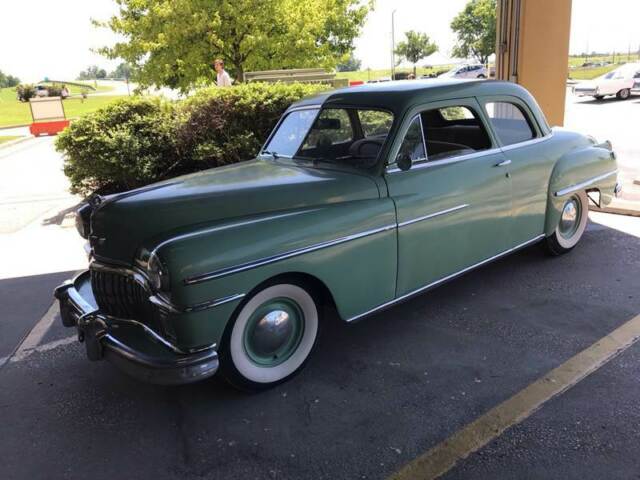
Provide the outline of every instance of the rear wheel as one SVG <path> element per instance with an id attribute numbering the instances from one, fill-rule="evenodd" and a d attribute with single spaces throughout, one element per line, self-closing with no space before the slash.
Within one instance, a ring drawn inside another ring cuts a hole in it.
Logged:
<path id="1" fill-rule="evenodd" d="M 243 390 L 258 391 L 274 386 L 292 377 L 303 368 L 315 345 L 318 333 L 319 321 L 319 310 L 313 298 L 305 289 L 298 285 L 284 283 L 268 286 L 251 297 L 240 309 L 224 336 L 221 351 L 221 371 L 226 379 L 233 385 Z"/>
<path id="2" fill-rule="evenodd" d="M 565 200 L 561 213 L 559 221 L 553 233 L 545 239 L 545 246 L 548 252 L 553 255 L 560 255 L 571 251 L 577 244 L 585 231 L 588 219 L 588 198 L 585 191 L 581 191 L 573 194 Z"/>
<path id="3" fill-rule="evenodd" d="M 625 100 L 629 98 L 631 93 L 630 90 L 631 89 L 621 89 L 616 95 L 617 98 L 623 100 Z"/>

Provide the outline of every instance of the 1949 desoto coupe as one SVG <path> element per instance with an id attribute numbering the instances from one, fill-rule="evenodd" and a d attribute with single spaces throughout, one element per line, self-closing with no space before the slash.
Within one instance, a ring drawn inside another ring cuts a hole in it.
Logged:
<path id="1" fill-rule="evenodd" d="M 350 322 L 383 309 L 523 247 L 540 242 L 554 255 L 566 253 L 577 244 L 586 228 L 589 200 L 607 205 L 618 191 L 616 158 L 609 143 L 598 144 L 593 138 L 560 129 L 551 129 L 533 97 L 521 87 L 503 81 L 398 81 L 331 91 L 293 104 L 284 114 L 255 160 L 181 177 L 122 194 L 94 198 L 77 213 L 78 232 L 90 241 L 90 269 L 56 289 L 64 325 L 76 327 L 91 360 L 106 358 L 130 374 L 154 383 L 179 384 L 211 377 L 218 369 L 232 384 L 255 391 L 284 381 L 301 369 L 315 345 L 324 304 L 334 304 L 340 318 Z"/>

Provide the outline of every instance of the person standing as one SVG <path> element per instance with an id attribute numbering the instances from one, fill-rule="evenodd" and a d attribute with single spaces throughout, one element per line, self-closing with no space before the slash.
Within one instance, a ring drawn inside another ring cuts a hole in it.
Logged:
<path id="1" fill-rule="evenodd" d="M 233 84 L 231 78 L 224 68 L 224 61 L 218 58 L 214 62 L 214 68 L 217 73 L 217 87 L 229 87 Z"/>

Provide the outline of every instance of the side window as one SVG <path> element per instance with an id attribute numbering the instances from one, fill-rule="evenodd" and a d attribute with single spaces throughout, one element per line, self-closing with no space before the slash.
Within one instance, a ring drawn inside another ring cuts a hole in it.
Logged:
<path id="1" fill-rule="evenodd" d="M 358 114 L 362 130 L 364 137 L 381 136 L 386 136 L 390 130 L 393 120 L 393 115 L 389 112 L 373 110 L 358 110 Z"/>
<path id="2" fill-rule="evenodd" d="M 323 109 L 317 117 L 311 130 L 302 148 L 307 149 L 319 147 L 325 147 L 329 145 L 352 141 L 354 137 L 353 129 L 349 115 L 345 109 Z"/>
<path id="3" fill-rule="evenodd" d="M 426 158 L 424 142 L 423 141 L 423 135 L 420 117 L 416 116 L 412 121 L 409 128 L 406 133 L 398 154 L 398 156 L 404 155 L 408 156 L 414 161 L 423 160 Z"/>
<path id="4" fill-rule="evenodd" d="M 467 106 L 459 105 L 454 105 L 425 111 L 421 113 L 425 137 L 428 161 L 440 160 L 456 156 L 464 155 L 488 149 L 492 146 L 490 138 L 482 122 L 474 111 Z"/>
<path id="5" fill-rule="evenodd" d="M 535 134 L 530 122 L 523 111 L 517 106 L 511 103 L 505 102 L 491 102 L 486 104 L 486 110 L 494 129 L 502 144 L 506 146 L 526 141 L 535 138 Z"/>

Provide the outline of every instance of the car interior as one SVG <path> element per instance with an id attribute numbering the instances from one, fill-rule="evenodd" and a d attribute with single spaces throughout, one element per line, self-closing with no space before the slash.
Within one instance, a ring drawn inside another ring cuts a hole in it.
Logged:
<path id="1" fill-rule="evenodd" d="M 318 160 L 333 161 L 361 168 L 370 168 L 376 165 L 378 156 L 386 140 L 392 122 L 379 125 L 373 130 L 360 118 L 358 109 L 324 109 L 318 116 L 296 156 Z M 449 107 L 445 109 L 433 109 L 421 113 L 421 117 L 426 145 L 428 160 L 432 161 L 475 152 L 491 148 L 491 141 L 482 123 L 473 112 L 466 107 Z M 446 118 L 443 112 L 446 110 L 449 114 Z M 451 111 L 459 113 L 451 116 Z"/>
<path id="2" fill-rule="evenodd" d="M 481 121 L 466 107 L 453 107 L 459 109 L 464 109 L 463 114 L 456 118 L 446 119 L 441 109 L 435 109 L 426 111 L 421 114 L 427 151 L 429 161 L 439 160 L 444 158 L 472 153 L 490 148 L 491 141 Z"/>

